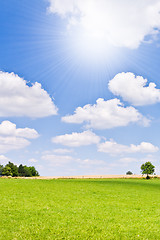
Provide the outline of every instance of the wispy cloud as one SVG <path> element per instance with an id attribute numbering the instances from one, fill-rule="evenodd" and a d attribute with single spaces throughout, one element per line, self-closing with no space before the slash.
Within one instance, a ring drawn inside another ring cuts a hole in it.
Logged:
<path id="1" fill-rule="evenodd" d="M 41 159 L 47 163 L 48 165 L 57 167 L 58 166 L 64 166 L 64 165 L 72 162 L 76 160 L 71 156 L 63 155 L 64 156 L 60 155 L 50 154 L 45 154 L 47 155 L 42 155 Z"/>
<path id="2" fill-rule="evenodd" d="M 8 163 L 10 160 L 9 158 L 3 155 L 0 155 L 0 164 L 4 165 Z"/>
<path id="3" fill-rule="evenodd" d="M 33 158 L 32 158 L 28 160 L 28 162 L 33 163 L 37 163 L 39 161 L 37 159 Z"/>

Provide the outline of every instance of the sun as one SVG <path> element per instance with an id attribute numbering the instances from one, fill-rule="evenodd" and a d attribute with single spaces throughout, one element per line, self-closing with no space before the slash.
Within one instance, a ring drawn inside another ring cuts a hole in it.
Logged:
<path id="1" fill-rule="evenodd" d="M 93 63 L 97 63 L 113 57 L 118 53 L 118 48 L 112 44 L 110 37 L 110 28 L 106 27 L 111 24 L 111 17 L 109 13 L 106 15 L 105 11 L 101 7 L 99 10 L 99 4 L 91 4 L 91 1 L 84 4 L 82 13 L 79 15 L 73 16 L 68 20 L 69 22 L 67 31 L 68 37 L 69 46 L 72 52 L 73 56 L 80 60 L 84 62 Z M 107 33 L 108 30 L 108 35 Z"/>
<path id="2" fill-rule="evenodd" d="M 112 58 L 117 52 L 117 48 L 110 44 L 103 34 L 97 28 L 97 32 L 96 30 L 92 31 L 92 29 L 84 28 L 77 26 L 77 27 L 71 30 L 69 36 L 68 40 L 69 48 L 71 49 L 71 53 L 73 57 L 88 64 L 92 64 L 94 63 L 99 64 L 107 59 Z"/>

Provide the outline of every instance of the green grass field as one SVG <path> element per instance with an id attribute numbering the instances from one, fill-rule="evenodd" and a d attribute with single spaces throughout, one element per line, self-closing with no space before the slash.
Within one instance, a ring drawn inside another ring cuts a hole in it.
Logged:
<path id="1" fill-rule="evenodd" d="M 35 180 L 13 179 L 0 179 L 0 239 L 5 240 L 12 239 L 21 239 L 25 240 L 32 239 L 69 239 L 73 240 L 86 239 L 123 239 L 144 239 L 155 240 L 160 239 L 160 180 L 156 179 L 152 180 L 138 179 L 111 179 L 87 180 L 83 179 L 79 180 Z"/>

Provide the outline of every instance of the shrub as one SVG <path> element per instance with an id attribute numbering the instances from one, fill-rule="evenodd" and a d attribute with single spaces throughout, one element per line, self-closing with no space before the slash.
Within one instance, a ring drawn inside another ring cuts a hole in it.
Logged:
<path id="1" fill-rule="evenodd" d="M 134 174 L 130 171 L 128 171 L 127 170 L 126 175 L 132 175 Z"/>

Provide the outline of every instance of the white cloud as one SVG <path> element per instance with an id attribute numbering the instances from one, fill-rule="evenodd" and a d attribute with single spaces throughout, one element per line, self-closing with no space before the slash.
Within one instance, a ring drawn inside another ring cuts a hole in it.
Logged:
<path id="1" fill-rule="evenodd" d="M 21 149 L 28 146 L 30 143 L 29 141 L 23 138 L 15 137 L 1 137 L 0 135 L 0 153 L 5 153 L 12 150 L 16 150 Z"/>
<path id="2" fill-rule="evenodd" d="M 42 165 L 36 165 L 35 168 L 39 171 L 40 171 L 44 169 L 44 166 Z"/>
<path id="3" fill-rule="evenodd" d="M 37 159 L 33 158 L 32 158 L 28 160 L 28 162 L 33 163 L 37 163 L 39 161 Z"/>
<path id="4" fill-rule="evenodd" d="M 96 171 L 98 174 L 100 166 L 105 168 L 108 164 L 105 161 L 99 160 L 83 159 L 75 158 L 71 156 L 65 155 L 61 156 L 63 155 L 48 154 L 44 154 L 41 158 L 45 163 L 46 164 L 52 169 L 52 167 L 55 168 L 61 168 L 65 169 L 65 172 L 69 170 L 70 171 L 72 165 L 73 172 L 68 174 L 73 174 L 77 175 L 77 173 L 75 173 L 75 169 L 73 169 L 73 166 L 77 168 L 82 170 L 84 175 L 85 170 L 86 170 L 88 175 L 88 173 L 92 174 Z"/>
<path id="5" fill-rule="evenodd" d="M 88 130 L 81 133 L 73 132 L 72 134 L 68 134 L 57 136 L 51 139 L 53 143 L 61 144 L 66 146 L 75 147 L 84 146 L 88 145 L 95 144 L 99 143 L 100 139 L 101 138 L 92 132 Z"/>
<path id="6" fill-rule="evenodd" d="M 0 155 L 0 165 L 5 165 L 11 160 L 9 158 L 3 155 Z"/>
<path id="7" fill-rule="evenodd" d="M 58 166 L 61 166 L 65 164 L 67 164 L 75 160 L 72 156 L 66 156 L 68 155 L 64 156 L 60 155 L 48 154 L 49 155 L 44 155 L 40 158 L 45 161 L 51 166 L 56 166 L 54 167 Z"/>
<path id="8" fill-rule="evenodd" d="M 128 164 L 135 162 L 136 163 L 140 163 L 138 164 L 148 162 L 148 161 L 153 162 L 157 162 L 157 158 L 153 155 L 150 154 L 148 155 L 143 158 L 139 158 L 125 157 L 119 159 L 119 163 L 120 162 L 127 165 Z"/>
<path id="9" fill-rule="evenodd" d="M 79 107 L 75 110 L 75 114 L 62 117 L 62 121 L 69 123 L 76 123 L 81 124 L 79 123 L 87 122 L 86 128 L 103 129 L 108 129 L 116 127 L 125 126 L 126 126 L 130 123 L 138 122 L 145 126 L 149 125 L 149 120 L 141 115 L 134 107 L 124 107 L 122 103 L 121 103 L 119 99 L 112 99 L 107 101 L 103 101 L 105 100 L 100 98 L 96 101 L 96 104 L 92 105 L 88 104 L 83 107 Z"/>
<path id="10" fill-rule="evenodd" d="M 39 135 L 35 129 L 25 128 L 24 129 L 20 128 L 16 128 L 16 125 L 13 123 L 9 121 L 3 121 L 0 125 L 0 154 L 3 153 L 7 152 L 11 150 L 15 150 L 23 148 L 29 145 L 31 143 L 26 138 L 30 139 L 34 139 L 38 137 L 39 137 Z"/>
<path id="11" fill-rule="evenodd" d="M 94 37 L 104 38 L 106 41 L 116 46 L 132 48 L 136 48 L 144 41 L 146 36 L 150 38 L 148 42 L 151 42 L 158 35 L 160 28 L 160 0 L 120 0 L 86 0 L 47 0 L 50 2 L 49 11 L 55 13 L 59 15 L 63 18 L 66 18 L 70 26 L 75 25 L 80 27 L 85 32 L 90 33 Z"/>
<path id="12" fill-rule="evenodd" d="M 57 109 L 52 100 L 48 94 L 45 90 L 41 88 L 41 84 L 37 82 L 35 83 L 30 87 L 28 86 L 26 81 L 21 78 L 17 75 L 13 73 L 9 73 L 0 71 L 0 115 L 1 117 L 6 116 L 23 116 L 39 118 L 40 117 L 44 117 L 57 114 Z"/>
<path id="13" fill-rule="evenodd" d="M 62 155 L 65 154 L 69 154 L 73 152 L 73 149 L 59 148 L 56 149 L 48 150 L 42 152 L 43 155 L 47 155 L 58 154 Z"/>
<path id="14" fill-rule="evenodd" d="M 9 121 L 3 121 L 0 125 L 0 135 L 5 136 L 11 136 L 22 137 L 30 139 L 34 139 L 39 137 L 39 136 L 38 132 L 34 129 L 26 128 L 16 128 L 16 124 L 13 123 Z"/>
<path id="15" fill-rule="evenodd" d="M 54 149 L 53 152 L 57 154 L 64 154 L 71 153 L 74 151 L 72 149 L 68 149 L 60 148 L 58 149 Z"/>
<path id="16" fill-rule="evenodd" d="M 140 162 L 140 160 L 136 158 L 128 157 L 124 157 L 126 158 L 122 158 L 118 161 L 120 162 L 125 163 L 127 164 L 128 163 L 136 162 Z"/>
<path id="17" fill-rule="evenodd" d="M 116 142 L 112 140 L 101 143 L 98 146 L 98 151 L 101 152 L 108 153 L 112 155 L 127 153 L 153 153 L 158 151 L 159 149 L 158 147 L 148 142 L 142 142 L 138 145 L 131 144 L 130 146 L 119 144 Z"/>
<path id="18" fill-rule="evenodd" d="M 123 100 L 127 101 L 131 103 L 136 106 L 146 105 L 153 104 L 159 102 L 160 102 L 160 89 L 156 89 L 156 84 L 152 82 L 147 86 L 147 79 L 145 79 L 141 76 L 136 76 L 132 73 L 131 72 L 123 73 L 125 72 L 117 74 L 111 81 L 110 79 L 108 86 L 110 91 L 114 94 L 123 98 Z"/>
<path id="19" fill-rule="evenodd" d="M 84 160 L 79 159 L 78 161 L 81 166 L 89 166 L 87 167 L 94 166 L 99 166 L 102 165 L 100 166 L 107 165 L 107 164 L 105 161 L 99 160 L 84 159 Z"/>

